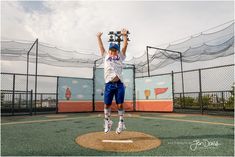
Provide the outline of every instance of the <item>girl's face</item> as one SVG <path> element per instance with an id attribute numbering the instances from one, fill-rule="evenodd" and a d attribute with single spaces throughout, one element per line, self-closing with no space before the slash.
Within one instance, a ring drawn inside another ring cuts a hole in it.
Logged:
<path id="1" fill-rule="evenodd" d="M 113 56 L 117 56 L 118 54 L 118 50 L 114 49 L 110 49 L 109 52 L 110 55 Z"/>

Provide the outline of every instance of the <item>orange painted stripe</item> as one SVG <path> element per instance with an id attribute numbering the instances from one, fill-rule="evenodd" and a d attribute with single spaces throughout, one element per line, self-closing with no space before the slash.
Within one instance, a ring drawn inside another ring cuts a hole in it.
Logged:
<path id="1" fill-rule="evenodd" d="M 133 111 L 134 110 L 133 106 L 133 102 L 131 101 L 127 101 L 125 102 L 124 102 L 123 106 L 125 111 Z M 95 111 L 103 111 L 104 109 L 104 102 L 96 102 L 95 105 Z M 111 106 L 111 110 L 113 111 L 117 111 L 117 107 L 116 103 L 113 102 Z"/>
<path id="2" fill-rule="evenodd" d="M 172 112 L 173 110 L 173 101 L 167 100 L 153 100 L 155 101 L 147 100 L 149 101 L 143 100 L 143 101 L 138 100 L 137 102 L 136 100 L 136 111 L 155 111 L 168 112 Z M 92 101 L 59 101 L 58 110 L 58 112 L 79 112 L 92 111 Z M 133 105 L 133 101 L 125 101 L 123 106 L 126 111 L 133 111 L 134 109 Z M 104 107 L 104 102 L 102 101 L 96 101 L 95 104 L 95 111 L 103 111 Z M 111 108 L 111 109 L 115 111 L 117 110 L 117 106 L 115 102 L 113 102 Z"/>
<path id="3" fill-rule="evenodd" d="M 77 102 L 71 101 L 67 101 L 69 102 L 59 102 L 58 107 L 58 112 L 81 112 L 92 111 L 92 101 L 75 101 Z"/>
<path id="4" fill-rule="evenodd" d="M 72 102 L 93 102 L 90 100 L 81 100 L 83 101 L 79 100 L 60 100 L 58 101 L 63 103 Z"/>
<path id="5" fill-rule="evenodd" d="M 136 101 L 136 110 L 139 111 L 156 111 L 171 112 L 173 111 L 173 101 L 164 101 L 166 100 L 159 101 L 161 100 L 155 101 L 156 100 L 152 101 L 144 101 L 140 100 L 142 101 Z"/>
<path id="6" fill-rule="evenodd" d="M 168 101 L 173 101 L 170 99 L 163 99 L 159 100 L 137 100 L 135 101 L 146 102 L 162 102 L 165 101 L 163 102 Z"/>

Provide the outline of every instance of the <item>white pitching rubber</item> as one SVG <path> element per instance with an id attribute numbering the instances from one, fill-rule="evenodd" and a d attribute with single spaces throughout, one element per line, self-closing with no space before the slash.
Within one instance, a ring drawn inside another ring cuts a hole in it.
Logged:
<path id="1" fill-rule="evenodd" d="M 133 141 L 131 140 L 102 140 L 102 142 L 107 143 L 133 143 Z"/>

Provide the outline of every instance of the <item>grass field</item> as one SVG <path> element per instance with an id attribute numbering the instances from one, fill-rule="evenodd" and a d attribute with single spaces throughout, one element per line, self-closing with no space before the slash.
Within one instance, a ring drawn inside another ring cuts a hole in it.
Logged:
<path id="1" fill-rule="evenodd" d="M 155 113 L 127 113 L 125 120 L 127 126 L 127 130 L 141 132 L 155 136 L 161 140 L 161 145 L 158 147 L 147 151 L 122 153 L 116 152 L 99 151 L 82 147 L 75 142 L 76 137 L 88 133 L 102 131 L 103 129 L 103 122 L 102 113 L 88 113 L 66 114 L 58 114 L 62 117 L 58 117 L 51 115 L 23 116 L 7 117 L 2 117 L 1 122 L 1 156 L 15 156 L 19 155 L 23 156 L 27 155 L 34 156 L 62 156 L 60 155 L 69 156 L 104 156 L 116 155 L 121 156 L 126 155 L 130 156 L 134 155 L 139 156 L 165 156 L 205 156 L 234 156 L 234 121 L 233 117 L 206 116 L 185 114 Z M 114 125 L 113 130 L 116 126 L 118 117 L 113 116 Z M 197 147 L 195 147 L 196 139 L 198 143 Z"/>

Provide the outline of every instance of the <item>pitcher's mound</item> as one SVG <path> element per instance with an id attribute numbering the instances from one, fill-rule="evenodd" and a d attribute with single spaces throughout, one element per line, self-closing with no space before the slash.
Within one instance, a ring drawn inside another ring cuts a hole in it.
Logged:
<path id="1" fill-rule="evenodd" d="M 95 132 L 82 135 L 77 137 L 76 139 L 76 143 L 86 148 L 87 148 L 104 151 L 123 152 L 135 152 L 147 150 L 155 148 L 160 146 L 161 142 L 159 139 L 151 135 L 146 134 L 139 132 L 125 131 L 120 134 L 117 134 L 113 131 L 110 132 L 106 134 L 103 132 Z"/>

